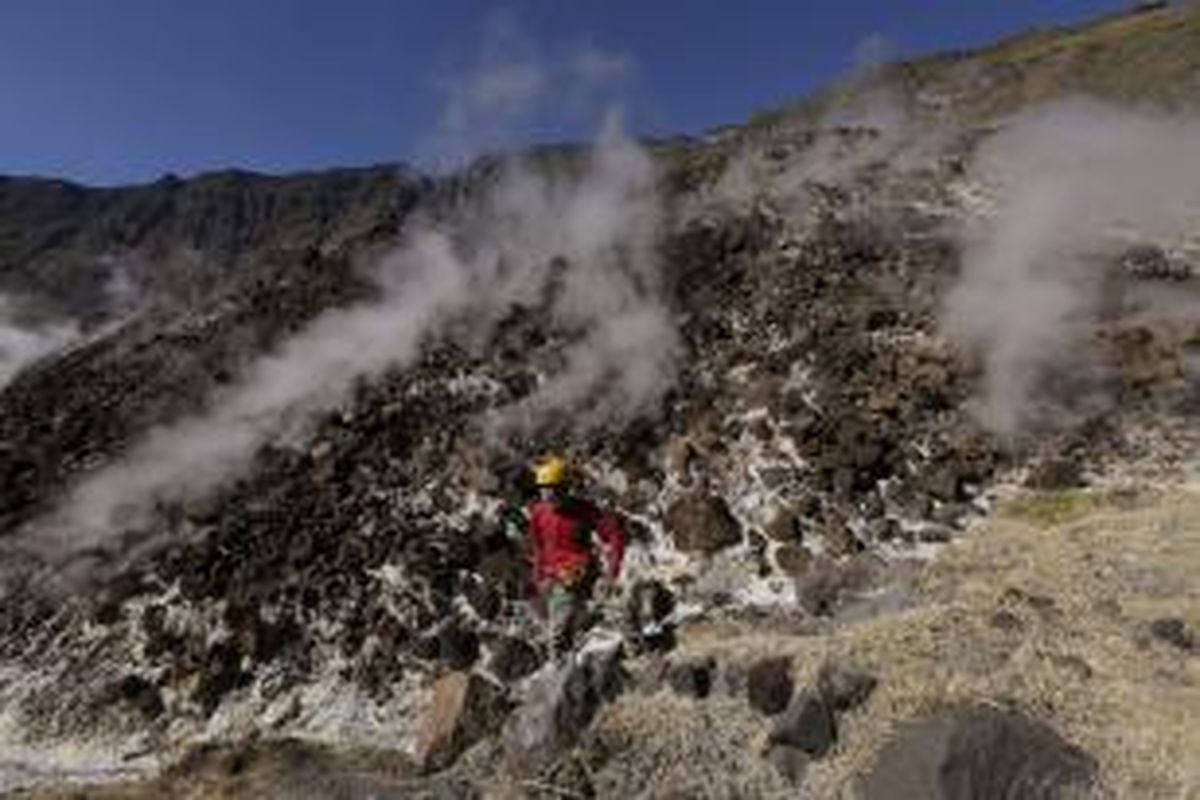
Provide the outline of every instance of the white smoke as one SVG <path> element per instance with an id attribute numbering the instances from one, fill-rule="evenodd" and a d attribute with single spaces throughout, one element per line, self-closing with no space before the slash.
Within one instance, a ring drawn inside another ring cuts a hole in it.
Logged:
<path id="1" fill-rule="evenodd" d="M 79 336 L 77 325 L 67 322 L 52 322 L 23 318 L 19 303 L 12 298 L 0 294 L 0 390 L 23 368 L 42 357 L 58 350 Z"/>
<path id="2" fill-rule="evenodd" d="M 985 373 L 980 417 L 996 433 L 1012 436 L 1045 411 L 1038 408 L 1038 386 L 1049 374 L 1082 370 L 1085 361 L 1079 345 L 1096 313 L 1105 257 L 1134 242 L 1180 247 L 1200 220 L 1200 121 L 1144 114 L 1077 99 L 1034 111 L 1014 119 L 982 146 L 971 174 L 993 189 L 995 211 L 966 230 L 962 278 L 947 298 L 944 318 L 946 333 L 981 360 Z"/>
<path id="3" fill-rule="evenodd" d="M 440 169 L 458 169 L 480 154 L 501 152 L 566 124 L 581 123 L 594 127 L 609 107 L 623 100 L 635 71 L 632 60 L 624 54 L 615 53 L 588 42 L 546 48 L 525 33 L 512 15 L 497 12 L 485 19 L 483 41 L 475 60 L 465 67 L 441 76 L 435 83 L 443 102 L 433 136 L 424 143 L 422 157 Z"/>
<path id="4" fill-rule="evenodd" d="M 342 402 L 355 381 L 412 363 L 430 337 L 463 335 L 470 345 L 487 341 L 495 326 L 517 307 L 544 305 L 550 321 L 566 338 L 561 366 L 542 375 L 541 387 L 515 408 L 503 409 L 489 422 L 494 430 L 534 424 L 555 412 L 574 411 L 579 429 L 651 410 L 671 382 L 678 339 L 661 299 L 656 244 L 659 214 L 655 169 L 650 157 L 622 132 L 619 114 L 611 113 L 583 160 L 554 167 L 512 156 L 495 182 L 457 219 L 419 226 L 375 272 L 382 296 L 376 303 L 325 313 L 278 350 L 255 363 L 233 387 L 213 398 L 208 413 L 153 431 L 118 462 L 79 483 L 55 519 L 41 524 L 35 549 L 52 556 L 106 543 L 116 531 L 143 523 L 158 504 L 200 495 L 245 472 L 259 447 L 284 434 L 291 436 L 313 414 Z M 528 75 L 496 95 L 522 99 L 529 88 L 550 80 Z M 617 66 L 597 61 L 584 69 L 606 72 Z"/>
<path id="5" fill-rule="evenodd" d="M 63 514 L 64 533 L 74 546 L 90 546 L 116 525 L 137 525 L 154 504 L 205 493 L 224 480 L 241 474 L 259 446 L 299 420 L 339 402 L 357 377 L 372 377 L 394 364 L 403 364 L 415 357 L 424 335 L 440 316 L 460 304 L 466 277 L 445 267 L 454 263 L 441 255 L 445 243 L 433 236 L 422 236 L 404 253 L 385 260 L 379 269 L 379 280 L 389 288 L 383 301 L 372 306 L 327 312 L 274 353 L 257 361 L 236 386 L 215 398 L 211 412 L 153 431 L 118 463 L 89 478 L 75 489 Z"/>
<path id="6" fill-rule="evenodd" d="M 548 377 L 536 393 L 516 408 L 504 410 L 495 421 L 500 428 L 518 424 L 528 426 L 555 410 L 575 410 L 577 429 L 649 411 L 673 381 L 678 339 L 668 311 L 663 304 L 656 244 L 661 220 L 654 165 L 647 154 L 622 134 L 619 115 L 611 115 L 606 122 L 583 176 L 566 179 L 516 166 L 503 178 L 486 216 L 493 222 L 482 238 L 490 245 L 475 256 L 476 263 L 523 263 L 526 270 L 504 278 L 496 289 L 496 296 L 528 303 L 552 281 L 557 282 L 550 313 L 557 324 L 577 334 L 560 371 Z M 553 269 L 556 264 L 565 268 L 557 275 Z"/>
<path id="7" fill-rule="evenodd" d="M 784 110 L 775 120 L 752 126 L 712 187 L 689 202 L 688 216 L 741 213 L 763 203 L 796 220 L 813 208 L 813 185 L 840 186 L 851 184 L 863 169 L 885 161 L 893 167 L 933 151 L 926 133 L 919 135 L 903 94 L 882 78 L 884 62 L 894 51 L 886 39 L 872 35 L 855 46 L 851 71 L 832 86 L 823 101 L 826 107 L 816 116 L 800 109 Z"/>

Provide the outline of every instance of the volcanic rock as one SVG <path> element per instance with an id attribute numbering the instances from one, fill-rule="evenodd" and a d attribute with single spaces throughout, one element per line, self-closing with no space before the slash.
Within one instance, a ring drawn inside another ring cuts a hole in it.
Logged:
<path id="1" fill-rule="evenodd" d="M 803 780 L 811 760 L 810 756 L 801 749 L 784 744 L 771 744 L 765 752 L 764 757 L 791 785 L 799 785 Z"/>
<path id="2" fill-rule="evenodd" d="M 444 768 L 454 761 L 462 752 L 485 736 L 499 730 L 509 708 L 502 690 L 480 675 L 466 672 L 451 672 L 434 683 L 432 702 L 419 726 L 414 756 L 423 769 L 431 771 Z"/>
<path id="3" fill-rule="evenodd" d="M 692 553 L 710 554 L 742 542 L 741 528 L 723 499 L 714 495 L 690 494 L 676 499 L 667 510 L 665 517 L 666 526 L 671 533 L 676 547 L 685 552 Z"/>
<path id="4" fill-rule="evenodd" d="M 625 619 L 630 641 L 637 650 L 666 650 L 674 645 L 674 631 L 669 619 L 675 608 L 675 596 L 661 581 L 643 581 L 636 583 L 630 591 L 625 610 Z"/>
<path id="5" fill-rule="evenodd" d="M 813 565 L 814 556 L 806 549 L 799 545 L 789 544 L 778 547 L 774 553 L 774 560 L 779 570 L 785 574 L 797 577 L 805 575 Z"/>
<path id="6" fill-rule="evenodd" d="M 535 671 L 542 662 L 542 657 L 533 645 L 521 638 L 510 636 L 501 636 L 490 644 L 491 654 L 488 666 L 492 673 L 503 682 L 510 683 L 525 677 Z"/>
<path id="7" fill-rule="evenodd" d="M 899 797 L 935 797 L 950 800 L 1005 800 L 1018 797 L 1033 800 L 1054 800 L 1070 790 L 1084 790 L 1096 781 L 1098 766 L 1094 758 L 1064 740 L 1048 725 L 1020 714 L 988 707 L 970 707 L 942 712 L 907 724 L 882 748 L 869 772 L 861 779 L 861 796 L 866 800 L 888 800 Z"/>
<path id="8" fill-rule="evenodd" d="M 815 758 L 823 757 L 837 740 L 836 724 L 833 711 L 819 691 L 804 690 L 798 693 L 792 698 L 785 711 L 775 721 L 769 736 L 770 743 L 794 747 Z"/>
<path id="9" fill-rule="evenodd" d="M 1147 631 L 1152 638 L 1162 642 L 1185 652 L 1193 650 L 1197 645 L 1196 638 L 1188 628 L 1186 624 L 1182 619 L 1174 617 L 1154 619 L 1147 627 Z"/>
<path id="10" fill-rule="evenodd" d="M 810 614 L 817 616 L 831 616 L 848 600 L 871 587 L 878 578 L 883 568 L 879 560 L 869 554 L 862 554 L 838 562 L 826 557 L 814 558 L 807 570 L 795 579 L 797 598 L 802 608 Z"/>
<path id="11" fill-rule="evenodd" d="M 818 690 L 829 707 L 836 712 L 843 712 L 853 710 L 867 701 L 878 684 L 877 678 L 869 673 L 855 669 L 846 669 L 826 663 L 820 670 L 817 681 Z"/>
<path id="12" fill-rule="evenodd" d="M 681 695 L 702 699 L 708 697 L 713 688 L 716 672 L 716 662 L 712 657 L 672 664 L 667 668 L 665 679 L 672 690 Z"/>
<path id="13" fill-rule="evenodd" d="M 772 715 L 784 711 L 790 701 L 794 687 L 790 659 L 783 657 L 768 657 L 760 660 L 753 664 L 747 674 L 746 692 L 748 701 L 752 707 L 764 714 Z"/>
<path id="14" fill-rule="evenodd" d="M 504 749 L 509 766 L 519 774 L 533 774 L 543 769 L 577 741 L 603 703 L 615 698 L 624 688 L 625 678 L 621 665 L 622 653 L 620 640 L 610 640 L 599 644 L 585 643 L 583 649 L 567 663 L 549 666 L 532 678 L 523 701 L 510 717 L 503 730 Z"/>

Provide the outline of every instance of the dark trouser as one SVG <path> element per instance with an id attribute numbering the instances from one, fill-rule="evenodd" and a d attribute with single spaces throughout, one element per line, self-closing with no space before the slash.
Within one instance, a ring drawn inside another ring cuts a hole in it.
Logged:
<path id="1" fill-rule="evenodd" d="M 588 607 L 594 585 L 598 577 L 598 570 L 593 562 L 576 573 L 552 582 L 543 589 L 546 604 L 547 644 L 552 652 L 561 654 L 570 650 L 576 638 L 586 624 L 588 616 Z"/>

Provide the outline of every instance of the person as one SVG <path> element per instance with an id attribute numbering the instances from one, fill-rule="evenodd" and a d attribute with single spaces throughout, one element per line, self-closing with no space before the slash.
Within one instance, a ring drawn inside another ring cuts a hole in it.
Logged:
<path id="1" fill-rule="evenodd" d="M 532 466 L 536 494 L 525 507 L 523 516 L 533 589 L 546 622 L 548 646 L 552 653 L 561 655 L 569 651 L 588 618 L 593 595 L 597 592 L 607 595 L 614 592 L 620 577 L 625 547 L 625 533 L 618 517 L 568 493 L 569 471 L 566 460 L 553 454 Z M 508 523 L 515 526 L 516 519 L 510 515 Z"/>

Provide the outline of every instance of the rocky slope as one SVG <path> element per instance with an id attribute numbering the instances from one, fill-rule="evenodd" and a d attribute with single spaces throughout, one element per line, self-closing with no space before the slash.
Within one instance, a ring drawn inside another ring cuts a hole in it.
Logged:
<path id="1" fill-rule="evenodd" d="M 703 138 L 638 146 L 607 133 L 594 147 L 545 148 L 434 180 L 389 167 L 278 179 L 231 173 L 110 191 L 23 179 L 0 182 L 0 291 L 23 308 L 13 328 L 72 330 L 70 342 L 22 366 L 0 390 L 0 791 L 162 774 L 154 783 L 97 790 L 117 796 L 195 789 L 196 796 L 554 796 L 835 796 L 855 785 L 870 798 L 913 764 L 912 784 L 949 771 L 952 797 L 997 796 L 1020 787 L 1133 796 L 1187 796 L 1189 738 L 1177 715 L 1194 710 L 1196 596 L 1190 529 L 1161 532 L 1150 511 L 1074 528 L 1059 518 L 1047 543 L 1025 529 L 989 528 L 928 567 L 930 553 L 961 538 L 1015 481 L 1043 491 L 1166 480 L 1192 459 L 1198 326 L 1192 220 L 1141 201 L 1140 175 L 1174 206 L 1189 209 L 1188 170 L 1143 152 L 1192 153 L 1187 122 L 1149 123 L 1094 108 L 1009 117 L 1028 103 L 1080 90 L 1125 100 L 1132 74 L 1105 66 L 1137 51 L 1140 86 L 1174 109 L 1194 101 L 1196 17 L 1159 8 L 866 75 L 818 99 Z M 495 514 L 525 459 L 550 447 L 571 453 L 585 489 L 624 514 L 634 535 L 625 600 L 570 667 L 545 666 L 522 594 L 521 556 L 500 535 Z M 1046 199 L 996 166 L 1033 164 L 1083 193 L 1047 241 L 1025 227 L 1011 249 L 1012 209 Z M 1068 148 L 1100 158 L 1079 171 L 1056 136 L 1080 118 L 1132 134 Z M 1121 713 L 1137 706 L 1152 729 L 1137 760 L 1119 752 Z M 1019 288 L 979 272 L 996 259 L 1019 270 L 1024 250 L 1037 251 Z M 672 635 L 616 634 L 657 615 Z M 906 751 L 905 725 L 945 749 Z M 995 306 L 1016 310 L 972 339 Z"/>

